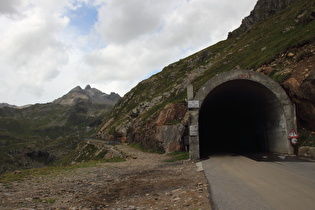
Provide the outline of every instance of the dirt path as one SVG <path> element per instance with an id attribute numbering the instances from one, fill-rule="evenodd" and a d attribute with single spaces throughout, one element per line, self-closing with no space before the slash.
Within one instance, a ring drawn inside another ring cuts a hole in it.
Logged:
<path id="1" fill-rule="evenodd" d="M 197 172 L 196 164 L 189 161 L 181 161 L 170 163 L 164 162 L 169 156 L 143 152 L 120 144 L 117 148 L 129 156 L 126 162 L 114 163 L 99 163 L 96 167 L 80 168 L 51 175 L 27 177 L 21 181 L 3 184 L 0 184 L 0 209 L 91 209 L 201 209 L 211 209 L 209 201 L 208 186 L 206 179 L 203 172 Z"/>

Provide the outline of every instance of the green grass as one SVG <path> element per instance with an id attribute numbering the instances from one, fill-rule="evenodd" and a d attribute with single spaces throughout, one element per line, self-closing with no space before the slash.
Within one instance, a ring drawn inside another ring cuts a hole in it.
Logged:
<path id="1" fill-rule="evenodd" d="M 290 78 L 291 74 L 291 73 L 284 74 L 282 73 L 278 73 L 278 71 L 277 70 L 273 70 L 273 71 L 269 73 L 269 77 L 273 79 L 275 81 L 281 84 L 281 83 L 285 81 L 289 78 Z"/>
<path id="2" fill-rule="evenodd" d="M 93 158 L 93 160 L 102 160 L 104 157 L 108 152 L 109 151 L 101 151 L 100 153 Z"/>
<path id="3" fill-rule="evenodd" d="M 186 160 L 189 159 L 189 152 L 175 152 L 167 154 L 172 157 L 171 158 L 164 161 L 167 162 L 174 162 L 182 160 Z"/>
<path id="4" fill-rule="evenodd" d="M 118 157 L 114 157 L 106 160 L 104 160 L 104 162 L 109 163 L 124 162 L 127 160 L 124 158 Z"/>

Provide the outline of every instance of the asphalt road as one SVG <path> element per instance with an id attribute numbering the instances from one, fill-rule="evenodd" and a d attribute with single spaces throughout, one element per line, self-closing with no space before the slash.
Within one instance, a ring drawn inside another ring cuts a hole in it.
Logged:
<path id="1" fill-rule="evenodd" d="M 253 159 L 242 156 L 224 155 L 211 156 L 208 160 L 201 161 L 206 176 L 209 181 L 213 204 L 213 209 L 228 210 L 236 209 L 239 210 L 253 209 L 302 210 L 315 210 L 315 162 L 303 161 L 297 159 L 293 157 L 276 157 L 258 156 Z"/>

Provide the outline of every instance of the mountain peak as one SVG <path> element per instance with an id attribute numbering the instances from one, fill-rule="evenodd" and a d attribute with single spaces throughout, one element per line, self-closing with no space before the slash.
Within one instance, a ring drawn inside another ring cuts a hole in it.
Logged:
<path id="1" fill-rule="evenodd" d="M 83 90 L 80 86 L 76 86 L 76 87 L 70 90 L 70 92 L 72 92 L 83 91 Z"/>
<path id="2" fill-rule="evenodd" d="M 57 99 L 53 101 L 53 103 L 58 104 L 72 106 L 81 101 L 88 101 L 95 104 L 101 104 L 114 105 L 120 98 L 119 94 L 113 93 L 109 95 L 95 88 L 93 88 L 89 85 L 86 86 L 84 90 L 79 86 L 78 86 L 74 88 L 69 92 L 60 98 Z"/>

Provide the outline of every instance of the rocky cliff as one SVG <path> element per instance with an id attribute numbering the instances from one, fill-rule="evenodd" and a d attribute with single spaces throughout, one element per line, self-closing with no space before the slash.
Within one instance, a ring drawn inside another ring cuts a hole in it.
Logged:
<path id="1" fill-rule="evenodd" d="M 240 27 L 236 29 L 232 32 L 230 32 L 228 36 L 229 38 L 237 36 L 246 31 L 251 29 L 254 24 L 261 22 L 266 20 L 272 16 L 280 12 L 284 9 L 289 5 L 296 1 L 297 0 L 262 0 L 258 1 L 254 8 L 251 12 L 249 16 L 244 18 Z"/>
<path id="2" fill-rule="evenodd" d="M 303 130 L 307 129 L 310 136 L 315 131 L 314 76 L 314 60 L 315 2 L 311 0 L 259 0 L 250 15 L 244 19 L 240 27 L 229 34 L 229 38 L 168 66 L 159 73 L 141 82 L 123 97 L 116 105 L 109 116 L 104 121 L 98 132 L 99 138 L 111 140 L 111 139 L 139 143 L 146 147 L 153 147 L 170 152 L 184 147 L 184 140 L 187 133 L 187 118 L 189 114 L 186 108 L 186 88 L 188 84 L 193 84 L 195 90 L 199 89 L 204 83 L 217 74 L 235 69 L 244 69 L 261 72 L 279 83 L 287 92 L 291 99 L 296 104 L 299 127 Z"/>

